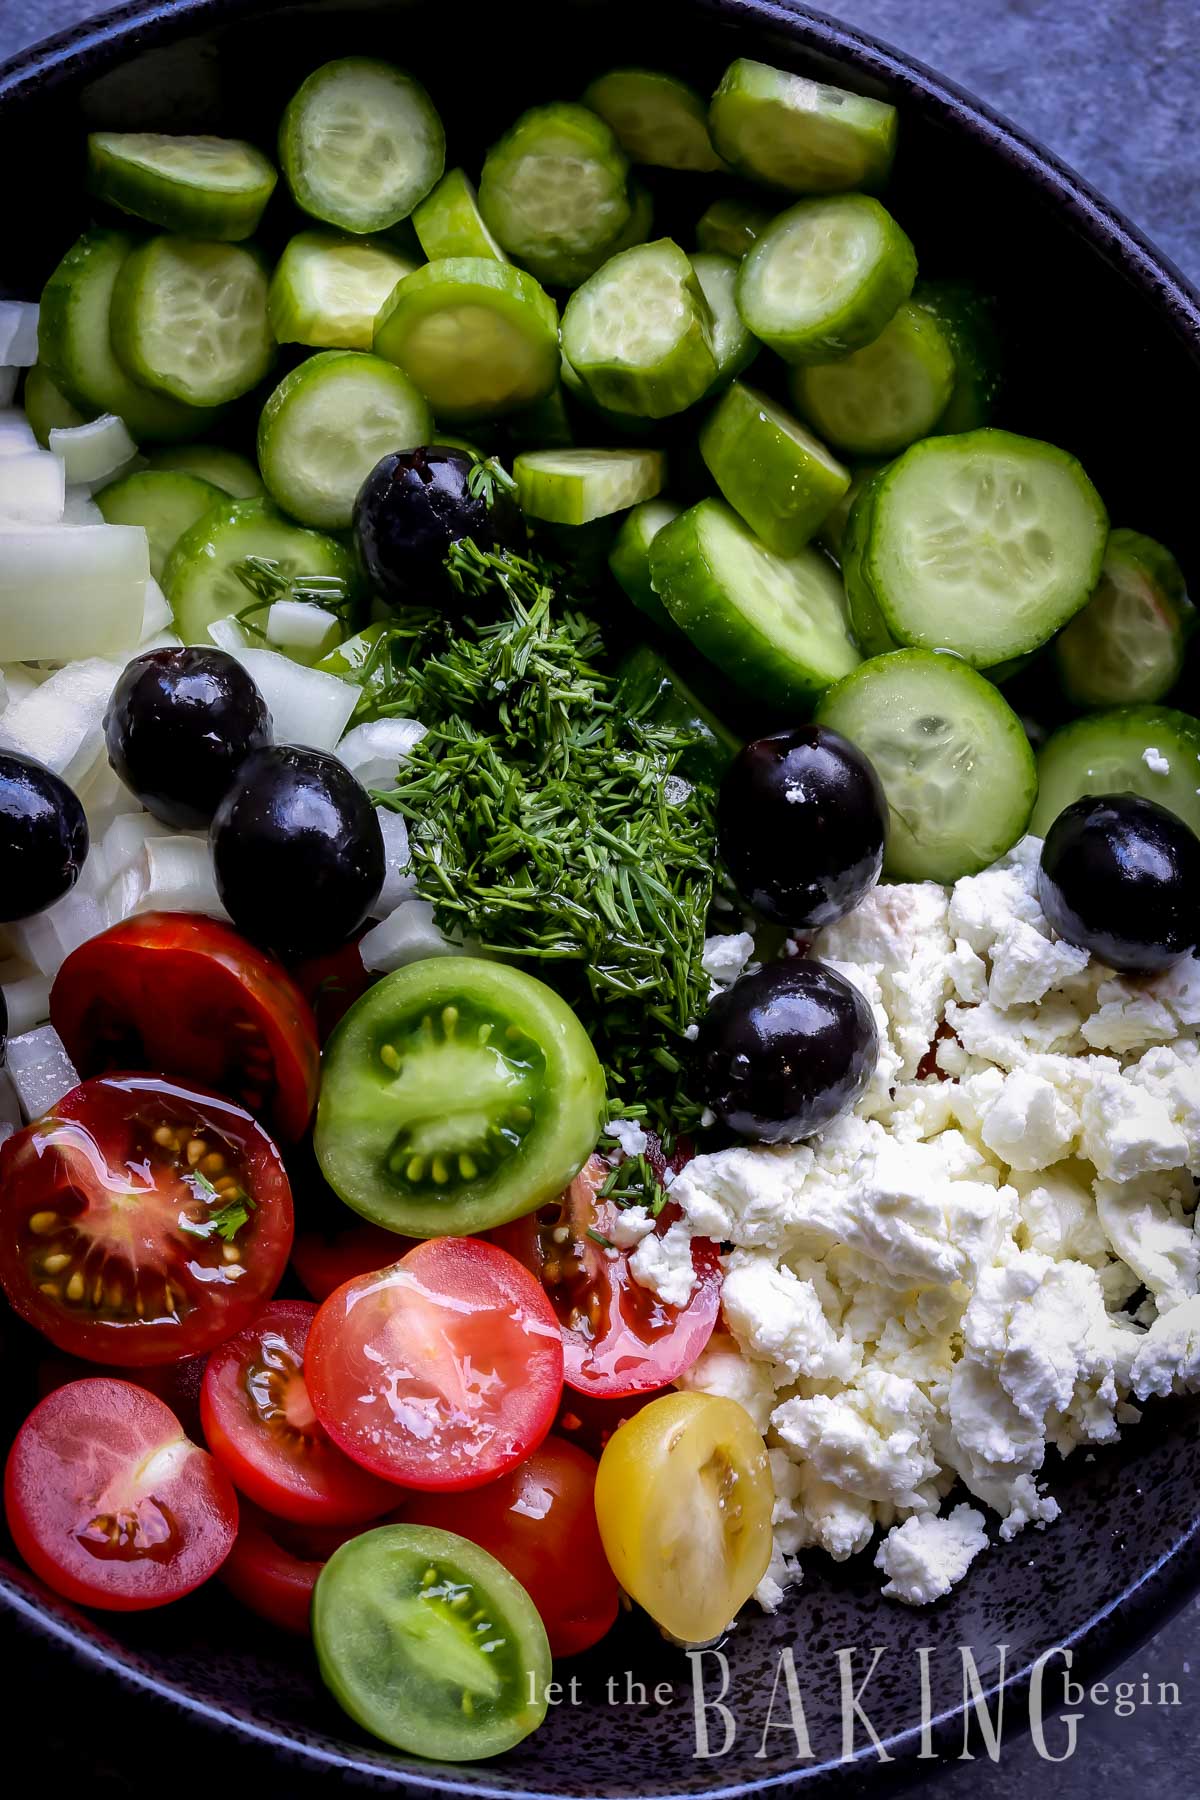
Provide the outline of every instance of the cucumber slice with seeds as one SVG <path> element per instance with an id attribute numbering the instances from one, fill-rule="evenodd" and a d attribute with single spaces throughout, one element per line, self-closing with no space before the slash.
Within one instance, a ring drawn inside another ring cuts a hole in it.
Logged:
<path id="1" fill-rule="evenodd" d="M 448 172 L 412 215 L 412 222 L 422 249 L 430 261 L 451 257 L 490 257 L 503 262 L 509 259 L 488 228 L 479 209 L 476 189 L 464 171 L 460 168 Z"/>
<path id="2" fill-rule="evenodd" d="M 738 283 L 738 306 L 749 329 L 790 363 L 821 363 L 864 347 L 876 339 L 913 288 L 918 269 L 911 241 L 883 206 L 869 196 L 858 194 L 798 202 L 770 224 L 743 260 Z"/>
<path id="3" fill-rule="evenodd" d="M 557 524 L 580 525 L 625 510 L 656 495 L 664 484 L 666 460 L 662 452 L 653 450 L 566 450 L 523 453 L 515 458 L 513 466 L 521 508 L 527 515 Z"/>
<path id="4" fill-rule="evenodd" d="M 381 358 L 365 352 L 333 350 L 315 354 L 285 376 L 264 405 L 258 428 L 258 458 L 265 485 L 278 506 L 304 524 L 328 530 L 346 530 L 351 525 L 355 498 L 367 476 L 384 455 L 429 443 L 433 434 L 433 418 L 427 402 L 403 371 Z"/>
<path id="5" fill-rule="evenodd" d="M 1131 706 L 1093 714 L 1062 727 L 1049 738 L 1038 756 L 1039 793 L 1029 830 L 1043 838 L 1060 812 L 1084 796 L 1131 792 L 1157 802 L 1179 816 L 1195 832 L 1200 834 L 1200 719 L 1176 710 L 1157 706 Z"/>
<path id="6" fill-rule="evenodd" d="M 486 419 L 528 406 L 552 392 L 559 378 L 558 317 L 554 303 L 531 275 L 511 265 L 483 258 L 448 258 L 426 265 L 401 281 L 379 314 L 374 335 L 374 352 L 403 369 L 427 398 L 440 420 Z"/>
<path id="7" fill-rule="evenodd" d="M 891 634 L 902 644 L 954 651 L 978 668 L 992 667 L 1039 647 L 1085 604 L 1098 579 L 1107 539 L 1107 517 L 1099 496 L 1076 459 L 1054 446 L 992 429 L 954 437 L 938 437 L 914 446 L 878 477 L 863 570 Z"/>
<path id="8" fill-rule="evenodd" d="M 940 325 L 950 346 L 955 364 L 955 380 L 950 400 L 937 425 L 938 432 L 953 434 L 979 429 L 991 422 L 1002 380 L 1001 350 L 992 302 L 966 281 L 920 281 L 913 292 L 913 301 L 931 313 Z"/>
<path id="9" fill-rule="evenodd" d="M 43 365 L 38 362 L 28 370 L 25 377 L 22 402 L 26 417 L 38 441 L 44 449 L 49 447 L 49 435 L 52 429 L 72 429 L 87 423 L 91 414 L 82 413 L 58 388 Z"/>
<path id="10" fill-rule="evenodd" d="M 650 547 L 651 579 L 673 621 L 718 669 L 765 703 L 787 708 L 806 704 L 857 666 L 860 658 L 852 640 L 840 581 L 832 563 L 811 547 L 785 559 L 770 551 L 725 502 L 707 498 L 658 531 Z"/>
<path id="11" fill-rule="evenodd" d="M 766 396 L 740 382 L 735 382 L 707 419 L 700 435 L 700 451 L 722 494 L 764 542 L 780 556 L 792 556 L 805 546 L 850 484 L 850 474 L 817 439 Z"/>
<path id="12" fill-rule="evenodd" d="M 671 239 L 661 239 L 616 255 L 574 293 L 565 308 L 562 325 L 562 352 L 597 401 L 605 406 L 651 418 L 662 418 L 681 411 L 703 396 L 717 376 L 712 314 L 688 257 Z"/>
<path id="13" fill-rule="evenodd" d="M 952 397 L 957 370 L 949 341 L 933 315 L 912 302 L 904 302 L 871 344 L 837 360 L 793 368 L 791 380 L 792 401 L 821 437 L 849 455 L 880 456 L 893 455 L 933 431 Z"/>
<path id="14" fill-rule="evenodd" d="M 239 245 L 175 236 L 158 236 L 141 245 L 125 259 L 113 292 L 111 322 L 113 349 L 134 380 L 192 406 L 217 406 L 249 392 L 268 373 L 276 354 L 267 314 L 268 279 L 259 257 Z"/>
<path id="15" fill-rule="evenodd" d="M 237 241 L 253 235 L 277 182 L 277 172 L 268 159 L 248 142 L 220 137 L 100 131 L 88 136 L 88 178 L 91 191 L 109 204 L 167 230 L 210 239 Z"/>
<path id="16" fill-rule="evenodd" d="M 878 602 L 865 572 L 864 562 L 878 486 L 877 478 L 869 475 L 864 481 L 848 513 L 840 550 L 843 581 L 855 636 L 865 656 L 869 658 L 886 654 L 900 648 L 888 629 Z"/>
<path id="17" fill-rule="evenodd" d="M 160 581 L 169 555 L 184 532 L 215 507 L 227 505 L 228 497 L 220 488 L 196 476 L 178 471 L 148 469 L 137 471 L 108 484 L 93 496 L 107 524 L 141 525 L 147 532 L 151 577 Z"/>
<path id="18" fill-rule="evenodd" d="M 715 148 L 724 159 L 750 178 L 797 193 L 824 193 L 877 188 L 887 179 L 895 152 L 898 116 L 894 106 L 798 76 L 750 59 L 738 59 L 727 70 L 713 98 L 708 119 Z"/>
<path id="19" fill-rule="evenodd" d="M 288 242 L 271 278 L 267 308 L 273 335 L 279 343 L 295 342 L 316 348 L 371 350 L 376 317 L 398 282 L 417 268 L 417 262 L 396 252 L 383 240 L 315 230 L 299 233 Z"/>
<path id="20" fill-rule="evenodd" d="M 816 719 L 856 743 L 873 763 L 889 802 L 890 826 L 884 869 L 894 880 L 951 882 L 989 866 L 1024 834 L 1038 789 L 1034 755 L 1019 720 L 995 686 L 958 659 L 921 650 L 907 650 L 873 658 L 823 696 Z"/>
<path id="21" fill-rule="evenodd" d="M 700 251 L 731 256 L 740 261 L 754 245 L 772 221 L 772 214 L 765 209 L 740 200 L 727 198 L 713 202 L 699 218 L 696 228 L 696 240 Z"/>
<path id="22" fill-rule="evenodd" d="M 287 106 L 279 128 L 279 154 L 284 173 L 296 203 L 314 217 L 359 235 L 385 230 L 407 218 L 440 178 L 444 169 L 445 139 L 441 120 L 423 86 L 410 75 L 381 60 L 351 57 L 326 63 L 307 78 Z"/>
<path id="23" fill-rule="evenodd" d="M 736 292 L 739 265 L 733 257 L 701 252 L 691 255 L 692 267 L 712 314 L 712 346 L 717 365 L 717 373 L 709 393 L 719 391 L 753 362 L 761 348 L 761 343 L 747 328 L 737 307 Z"/>
<path id="24" fill-rule="evenodd" d="M 245 456 L 224 446 L 197 443 L 155 450 L 149 458 L 151 468 L 176 471 L 194 475 L 235 498 L 254 498 L 263 494 L 264 486 L 256 466 Z"/>
<path id="25" fill-rule="evenodd" d="M 592 82 L 583 95 L 584 104 L 606 120 L 632 162 L 677 170 L 715 172 L 723 166 L 713 147 L 708 133 L 707 110 L 700 96 L 683 82 L 668 74 L 636 68 L 614 70 Z"/>
<path id="26" fill-rule="evenodd" d="M 1187 637 L 1194 622 L 1181 569 L 1172 554 L 1153 539 L 1125 528 L 1110 533 L 1098 585 L 1087 603 L 1058 636 L 1053 647 L 1060 679 L 1069 698 L 1080 707 L 1111 707 L 1162 700 L 1182 674 Z"/>
<path id="27" fill-rule="evenodd" d="M 557 103 L 528 110 L 488 152 L 480 179 L 478 201 L 485 223 L 506 252 L 548 285 L 575 286 L 603 262 L 629 223 L 632 209 L 628 178 L 629 163 L 609 125 L 588 108 L 572 103 Z"/>
<path id="28" fill-rule="evenodd" d="M 680 515 L 682 508 L 662 498 L 654 498 L 634 507 L 622 523 L 610 551 L 609 566 L 612 574 L 633 604 L 661 629 L 672 632 L 676 629 L 660 598 L 653 589 L 650 570 L 650 546 L 660 530 Z"/>

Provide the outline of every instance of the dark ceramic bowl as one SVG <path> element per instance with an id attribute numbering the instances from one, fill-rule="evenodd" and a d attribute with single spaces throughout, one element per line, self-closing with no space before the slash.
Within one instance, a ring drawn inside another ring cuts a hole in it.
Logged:
<path id="1" fill-rule="evenodd" d="M 902 149 L 890 200 L 919 245 L 926 272 L 971 273 L 1001 296 L 1011 327 L 1015 374 L 1002 421 L 1072 448 L 1100 486 L 1115 517 L 1169 541 L 1200 585 L 1194 456 L 1181 454 L 1180 421 L 1200 416 L 1200 299 L 1134 230 L 1076 178 L 972 100 L 910 61 L 803 8 L 758 0 L 532 0 L 290 5 L 261 0 L 176 0 L 125 7 L 0 68 L 0 167 L 6 171 L 3 289 L 31 298 L 84 217 L 79 155 L 88 125 L 266 133 L 301 74 L 324 58 L 366 48 L 405 63 L 425 78 L 450 124 L 456 159 L 469 165 L 526 102 L 579 91 L 587 77 L 623 56 L 676 69 L 707 89 L 733 55 L 747 53 L 894 100 L 903 111 Z M 848 1792 L 920 1774 L 921 1647 L 928 1646 L 931 1748 L 955 1755 L 962 1742 L 962 1645 L 972 1649 L 986 1689 L 1004 1685 L 1008 1731 L 1021 1719 L 1035 1659 L 1058 1645 L 1074 1652 L 1075 1672 L 1096 1671 L 1130 1649 L 1194 1588 L 1200 1571 L 1200 1408 L 1185 1404 L 1151 1410 L 1119 1448 L 1050 1468 L 1064 1517 L 1048 1531 L 994 1547 L 947 1602 L 917 1613 L 883 1601 L 868 1556 L 837 1569 L 813 1555 L 800 1588 L 774 1619 L 748 1612 L 725 1646 L 735 1736 L 726 1750 L 722 1717 L 708 1711 L 710 1756 L 697 1756 L 689 1661 L 636 1619 L 575 1666 L 581 1704 L 557 1706 L 539 1734 L 494 1764 L 462 1768 L 415 1764 L 360 1736 L 322 1691 L 309 1650 L 267 1631 L 214 1588 L 156 1616 L 87 1618 L 46 1593 L 13 1562 L 0 1562 L 7 1667 L 37 1670 L 40 1744 L 58 1717 L 63 1734 L 98 1732 L 93 1767 L 116 1740 L 131 1744 L 158 1726 L 144 1780 L 191 1792 L 197 1770 L 218 1768 L 212 1730 L 224 1733 L 228 1773 L 243 1792 L 264 1761 L 275 1790 L 295 1794 L 315 1776 L 378 1788 L 497 1795 L 643 1796 L 740 1793 L 795 1780 Z M 844 1767 L 837 1650 L 852 1649 L 855 1687 L 869 1668 L 874 1645 L 885 1647 L 862 1702 L 892 1761 L 883 1764 L 858 1724 L 856 1770 Z M 781 1648 L 794 1646 L 811 1754 L 801 1759 L 794 1731 L 763 1729 Z M 1047 1708 L 1063 1697 L 1055 1658 L 1044 1689 Z M 710 1697 L 719 1691 L 719 1664 L 709 1655 L 702 1666 Z M 652 1698 L 662 1682 L 674 1689 L 666 1705 Z M 9 1370 L 31 1353 L 14 1345 Z M 616 1670 L 615 1705 L 604 1685 Z"/>

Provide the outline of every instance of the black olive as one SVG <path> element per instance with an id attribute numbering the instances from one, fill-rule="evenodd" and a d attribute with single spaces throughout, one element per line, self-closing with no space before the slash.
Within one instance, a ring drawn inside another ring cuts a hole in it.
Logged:
<path id="1" fill-rule="evenodd" d="M 498 489 L 491 500 L 477 481 L 472 488 L 472 472 L 479 466 L 467 452 L 435 444 L 385 456 L 367 477 L 356 498 L 353 520 L 358 557 L 367 580 L 381 599 L 393 607 L 411 604 L 456 606 L 461 602 L 446 573 L 445 560 L 452 544 L 469 537 L 485 552 L 503 544 L 519 549 L 523 536 L 520 513 L 510 494 Z"/>
<path id="2" fill-rule="evenodd" d="M 878 1034 L 872 1011 L 862 994 L 834 970 L 814 959 L 792 959 L 768 965 L 742 978 L 713 1000 L 699 1030 L 696 1048 L 702 1096 L 717 1118 L 741 1136 L 769 1143 L 798 1141 L 817 1131 L 854 1105 L 868 1085 L 878 1057 Z"/>
<path id="3" fill-rule="evenodd" d="M 74 885 L 89 851 L 89 834 L 85 812 L 76 794 L 58 775 L 34 759 L 13 751 L 0 751 L 0 921 L 19 920 L 41 912 L 67 894 Z"/>
<path id="4" fill-rule="evenodd" d="M 1147 973 L 1162 970 L 1197 948 L 1200 937 L 1200 839 L 1177 815 L 1150 800 L 1126 793 L 1079 799 L 1057 816 L 1044 841 L 1039 872 L 1039 897 L 1046 918 L 1059 935 L 1120 972 Z"/>

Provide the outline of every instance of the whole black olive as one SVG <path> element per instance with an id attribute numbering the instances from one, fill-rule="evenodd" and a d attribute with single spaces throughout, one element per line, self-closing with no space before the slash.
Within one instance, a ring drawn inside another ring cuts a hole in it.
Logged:
<path id="1" fill-rule="evenodd" d="M 89 851 L 89 833 L 84 809 L 75 793 L 57 774 L 36 760 L 14 751 L 0 751 L 0 921 L 20 920 L 41 912 L 66 895 L 74 885 Z"/>
<path id="2" fill-rule="evenodd" d="M 1046 835 L 1039 870 L 1039 896 L 1046 919 L 1060 935 L 1116 970 L 1133 973 L 1160 971 L 1196 949 L 1200 936 L 1200 838 L 1175 814 L 1156 803 L 1130 793 L 1079 799 L 1061 812 Z"/>
<path id="3" fill-rule="evenodd" d="M 494 481 L 479 480 L 479 463 L 466 452 L 447 446 L 432 445 L 386 455 L 366 478 L 355 502 L 353 521 L 358 556 L 366 578 L 378 596 L 389 605 L 458 605 L 460 598 L 446 574 L 445 561 L 452 544 L 469 537 L 485 552 L 503 544 L 518 549 L 522 541 L 521 516 L 512 496 Z"/>

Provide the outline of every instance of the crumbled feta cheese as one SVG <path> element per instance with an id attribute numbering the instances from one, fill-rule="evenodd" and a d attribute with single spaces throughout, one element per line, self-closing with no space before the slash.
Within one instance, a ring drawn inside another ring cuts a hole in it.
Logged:
<path id="1" fill-rule="evenodd" d="M 980 1135 L 986 1147 L 1011 1169 L 1041 1170 L 1067 1157 L 1078 1135 L 1081 1123 L 1075 1110 L 1045 1077 L 1027 1070 L 1016 1070 L 1003 1078 L 1000 1092 L 982 1114 Z"/>
<path id="2" fill-rule="evenodd" d="M 734 1400 L 744 1408 L 760 1432 L 767 1432 L 771 1412 L 777 1402 L 775 1383 L 768 1365 L 753 1361 L 743 1355 L 734 1339 L 722 1331 L 716 1331 L 697 1361 L 680 1378 L 678 1384 L 682 1389 Z"/>
<path id="3" fill-rule="evenodd" d="M 1156 1319 L 1139 1343 L 1132 1370 L 1132 1388 L 1139 1398 L 1196 1392 L 1200 1385 L 1200 1297 L 1193 1295 L 1181 1304 Z"/>
<path id="4" fill-rule="evenodd" d="M 839 1337 L 830 1327 L 812 1281 L 801 1280 L 787 1265 L 777 1265 L 767 1253 L 736 1251 L 726 1262 L 722 1296 L 723 1316 L 747 1354 L 776 1365 L 777 1386 L 803 1375 L 816 1379 L 849 1379 L 860 1358 L 856 1347 L 847 1336 Z"/>
<path id="5" fill-rule="evenodd" d="M 644 1206 L 636 1205 L 620 1208 L 608 1234 L 614 1246 L 625 1249 L 635 1248 L 655 1230 L 655 1222 Z"/>
<path id="6" fill-rule="evenodd" d="M 1142 759 L 1148 769 L 1153 773 L 1166 775 L 1170 773 L 1171 766 L 1168 758 L 1164 755 L 1153 745 L 1144 750 Z"/>
<path id="7" fill-rule="evenodd" d="M 925 1605 L 945 1596 L 966 1574 L 975 1557 L 988 1547 L 983 1514 L 965 1504 L 959 1504 L 948 1515 L 916 1514 L 890 1530 L 875 1556 L 875 1566 L 889 1577 L 882 1590 L 883 1595 L 913 1605 Z"/>
<path id="8" fill-rule="evenodd" d="M 686 1305 L 696 1284 L 691 1247 L 692 1234 L 685 1222 L 680 1220 L 672 1224 L 663 1236 L 652 1235 L 644 1237 L 629 1259 L 629 1270 L 635 1282 L 656 1294 L 665 1304 L 681 1307 Z"/>
<path id="9" fill-rule="evenodd" d="M 603 1128 L 604 1134 L 615 1139 L 623 1155 L 627 1158 L 635 1158 L 641 1156 L 648 1148 L 648 1139 L 644 1129 L 634 1120 L 617 1119 L 608 1122 Z"/>
<path id="10" fill-rule="evenodd" d="M 739 978 L 753 953 L 754 941 L 750 932 L 711 935 L 704 942 L 701 964 L 712 985 L 710 995 L 734 984 Z"/>
<path id="11" fill-rule="evenodd" d="M 928 1434 L 936 1408 L 914 1381 L 879 1368 L 868 1368 L 855 1383 L 836 1395 L 819 1394 L 785 1400 L 772 1415 L 772 1425 L 780 1440 L 799 1454 L 822 1480 L 863 1500 L 920 1510 L 931 1504 L 931 1485 L 938 1472 Z"/>
<path id="12" fill-rule="evenodd" d="M 1169 1171 L 1182 1166 L 1188 1158 L 1187 1138 L 1175 1121 L 1164 1099 L 1118 1073 L 1100 1072 L 1091 1083 L 1083 1101 L 1081 1149 L 1105 1180 L 1123 1182 L 1158 1171 Z"/>

